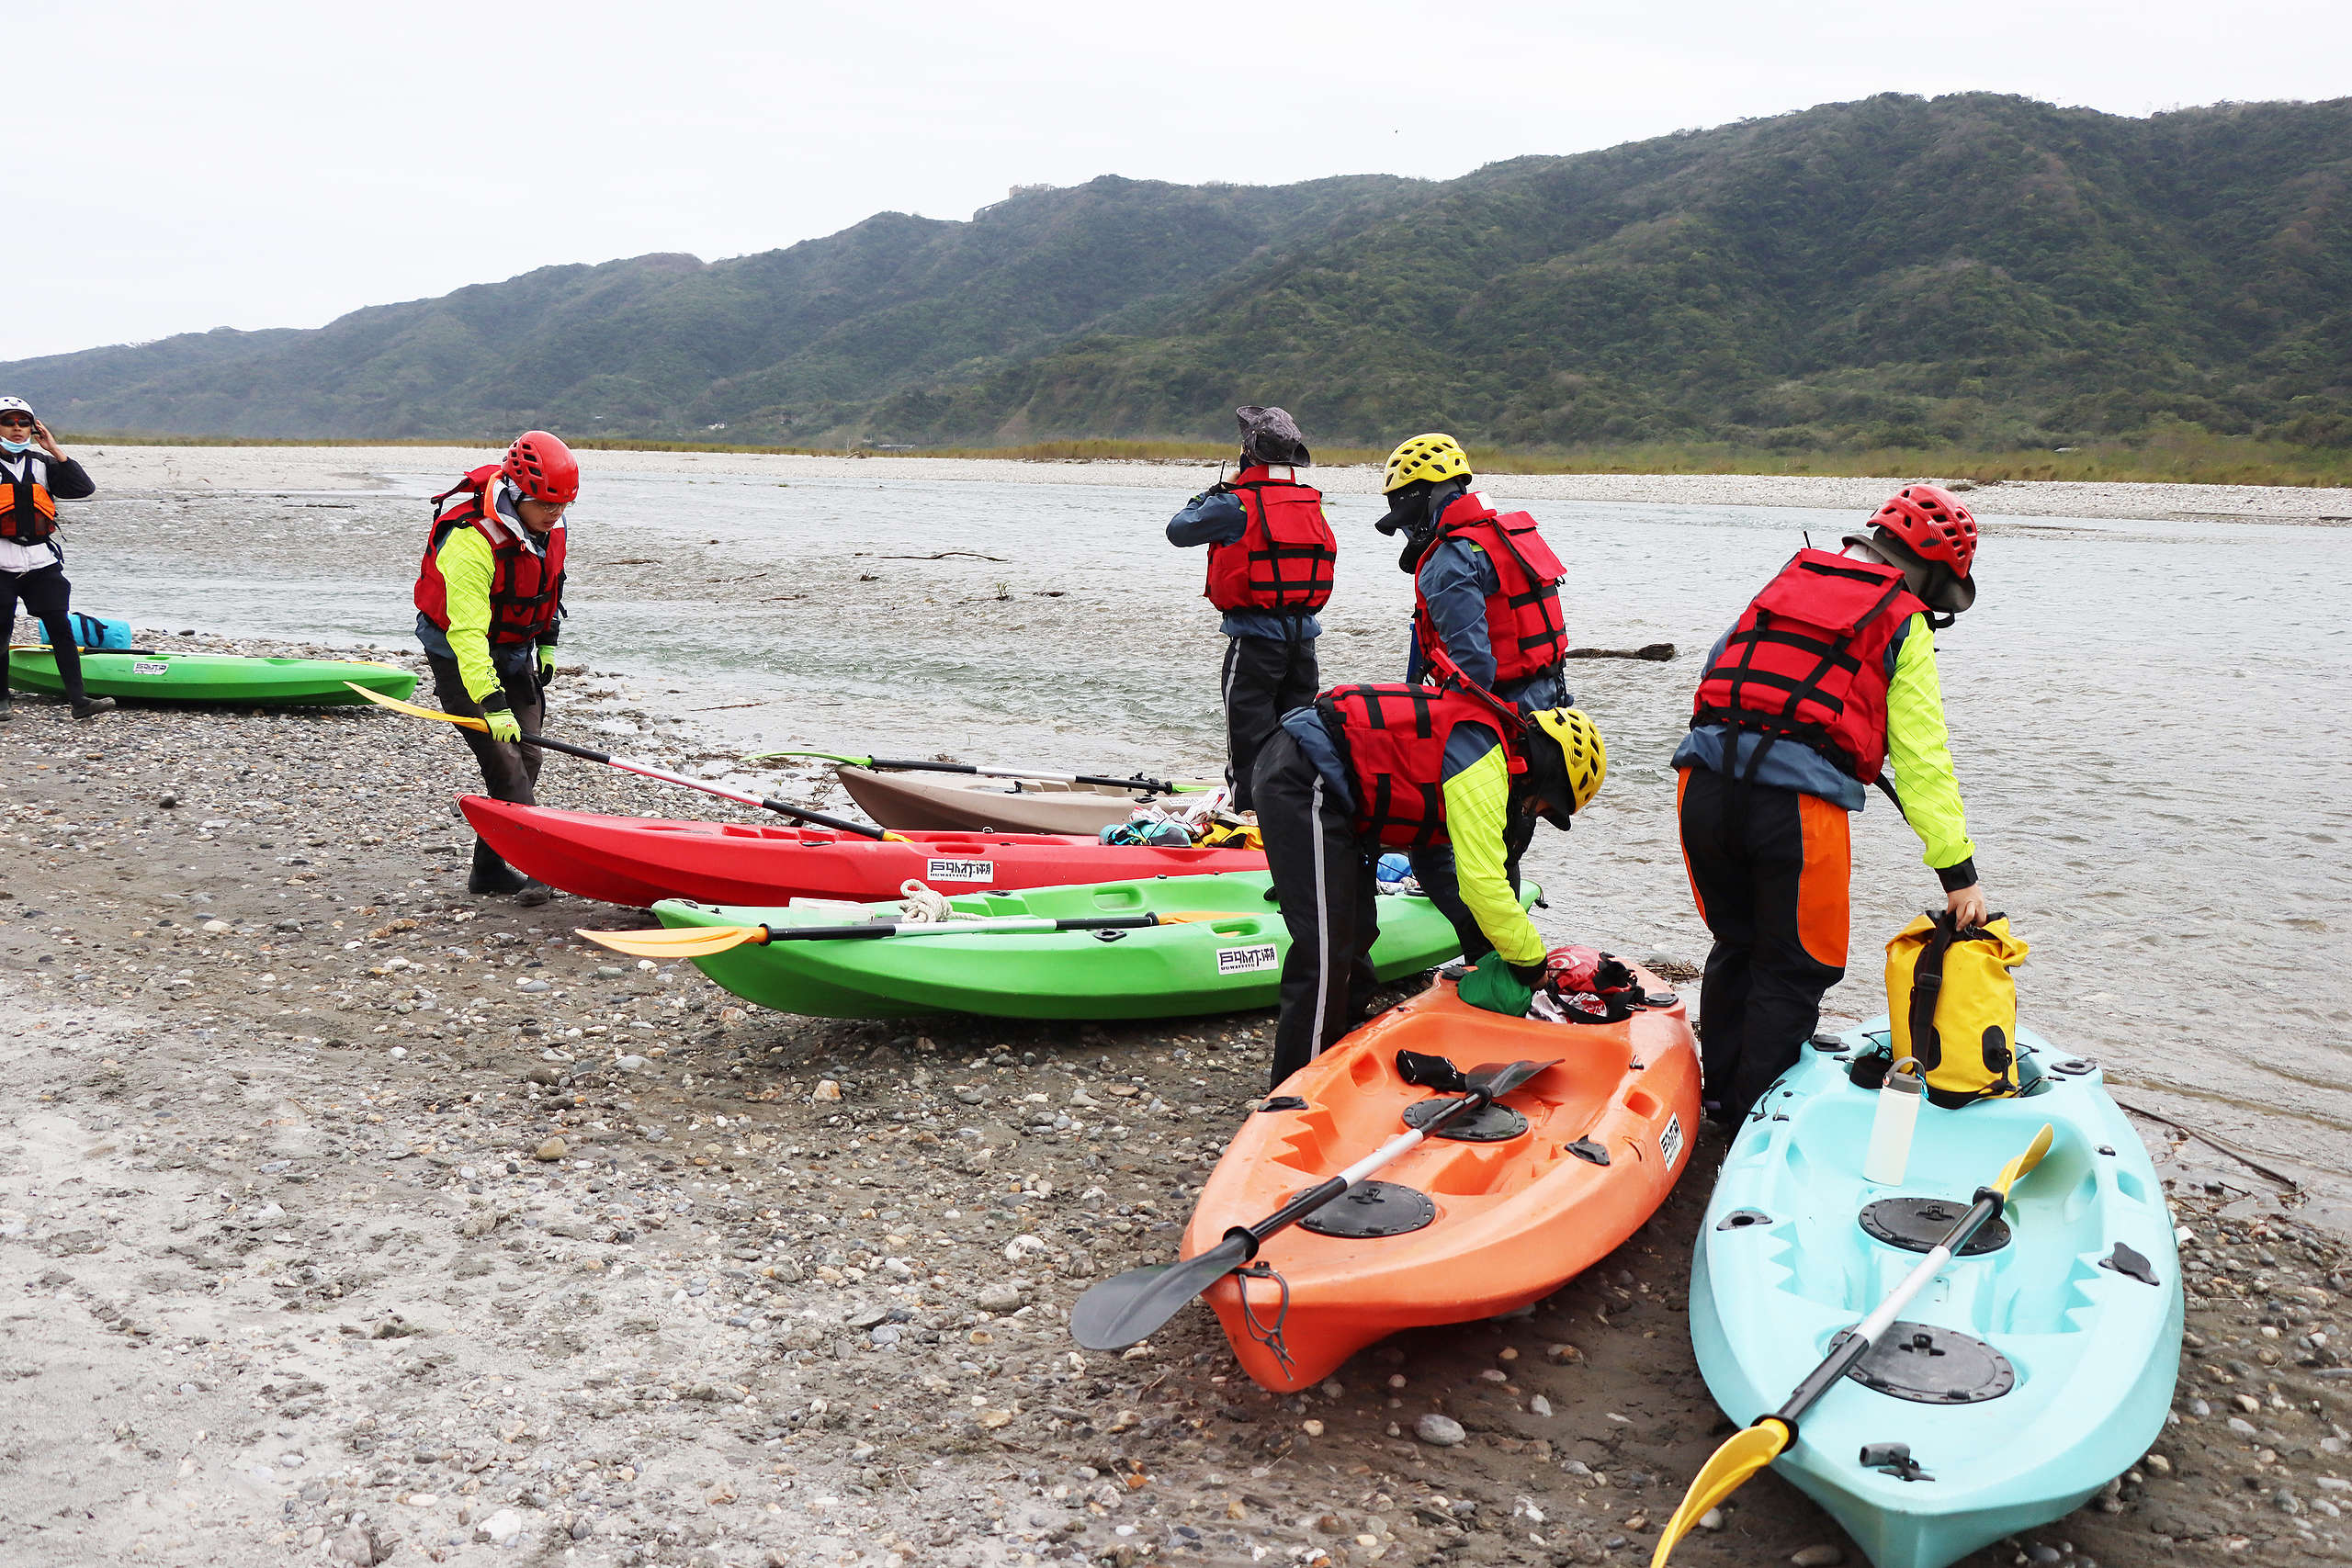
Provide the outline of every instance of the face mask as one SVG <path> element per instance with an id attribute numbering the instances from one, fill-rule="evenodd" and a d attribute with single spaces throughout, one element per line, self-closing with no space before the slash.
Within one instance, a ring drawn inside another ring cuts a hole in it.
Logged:
<path id="1" fill-rule="evenodd" d="M 4 450 L 10 455 L 18 455 L 30 451 L 32 444 L 28 441 L 22 441 L 0 438 L 0 450 Z"/>

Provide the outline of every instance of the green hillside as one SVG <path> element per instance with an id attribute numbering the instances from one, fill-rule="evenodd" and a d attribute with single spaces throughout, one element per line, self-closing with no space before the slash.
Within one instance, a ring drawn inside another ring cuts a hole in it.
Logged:
<path id="1" fill-rule="evenodd" d="M 1519 450 L 1702 441 L 1779 453 L 1891 447 L 2023 448 L 2188 430 L 2312 447 L 2352 447 L 2352 103 L 2231 105 L 2135 119 L 1975 94 L 1931 100 L 1890 96 L 1566 157 L 1518 158 L 1442 184 L 1369 176 L 1279 187 L 1182 186 L 1114 179 L 1020 196 L 956 224 L 884 214 L 829 238 L 715 265 L 673 255 L 546 270 L 432 300 L 361 310 L 314 332 L 217 333 L 12 364 L 0 376 L 71 429 L 295 436 L 495 435 L 531 422 L 574 433 L 786 443 L 1007 444 L 1065 437 L 1224 438 L 1236 401 L 1283 401 L 1320 443 L 1374 446 L 1432 425 Z"/>

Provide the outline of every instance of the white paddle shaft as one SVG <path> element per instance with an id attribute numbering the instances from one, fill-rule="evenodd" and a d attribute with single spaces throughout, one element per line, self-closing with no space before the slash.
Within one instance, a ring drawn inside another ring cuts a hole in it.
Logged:
<path id="1" fill-rule="evenodd" d="M 1900 1315 L 1914 1297 L 1949 1264 L 1954 1255 L 1950 1247 L 1940 1244 L 1932 1249 L 1880 1305 L 1856 1327 L 1854 1334 L 1872 1345 Z"/>

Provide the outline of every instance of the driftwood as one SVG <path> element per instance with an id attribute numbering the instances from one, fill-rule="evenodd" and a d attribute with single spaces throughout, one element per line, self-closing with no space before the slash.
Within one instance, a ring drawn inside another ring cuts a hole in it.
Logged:
<path id="1" fill-rule="evenodd" d="M 936 560 L 956 557 L 962 557 L 1004 564 L 1004 558 L 966 550 L 949 550 L 928 555 L 894 555 L 883 556 L 874 558 L 898 560 Z"/>
<path id="2" fill-rule="evenodd" d="M 1668 641 L 1646 645 L 1635 649 L 1573 649 L 1566 650 L 1563 657 L 1568 659 L 1589 660 L 1607 659 L 1668 662 L 1676 657 L 1676 646 Z"/>

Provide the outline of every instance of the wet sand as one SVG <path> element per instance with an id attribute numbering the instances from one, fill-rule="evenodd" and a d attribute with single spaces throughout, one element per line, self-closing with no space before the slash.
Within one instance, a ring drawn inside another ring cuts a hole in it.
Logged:
<path id="1" fill-rule="evenodd" d="M 151 447 L 103 445 L 76 449 L 77 456 L 104 458 L 109 494 L 171 493 L 195 489 L 242 491 L 374 489 L 384 470 L 458 473 L 495 455 L 483 449 L 453 447 Z M 1215 463 L 767 456 L 752 454 L 585 451 L 579 454 L 585 473 L 744 476 L 779 479 L 860 478 L 1140 487 L 1159 490 L 1204 487 L 1219 474 Z M 1971 491 L 1968 504 L 1983 515 L 2164 520 L 2207 519 L 2323 524 L 2352 524 L 2352 489 L 2137 483 L 2002 481 Z M 1868 512 L 1899 484 L 1934 476 L 1858 478 L 1721 475 L 1513 475 L 1498 480 L 1521 501 L 1592 501 L 1695 505 L 1775 506 Z M 1379 469 L 1362 466 L 1314 468 L 1315 483 L 1330 494 L 1367 495 L 1378 492 Z"/>
<path id="2" fill-rule="evenodd" d="M 11 1305 L 0 1354 L 0 1561 L 10 1564 L 559 1562 L 595 1564 L 1642 1563 L 1657 1527 L 1721 1433 L 1684 1328 L 1690 1241 L 1721 1145 L 1703 1140 L 1677 1194 L 1626 1247 L 1524 1316 L 1392 1340 L 1306 1394 L 1276 1400 L 1243 1380 L 1205 1310 L 1123 1358 L 1078 1353 L 1061 1318 L 1088 1280 L 1169 1255 L 1200 1176 L 1262 1081 L 1265 1016 L 1106 1028 L 986 1023 L 844 1024 L 741 1010 L 693 972 L 631 968 L 569 934 L 630 918 L 565 898 L 536 911 L 464 895 L 465 830 L 448 802 L 475 781 L 455 738 L 377 713 L 126 710 L 75 726 L 56 704 L 22 697 L 0 743 L 14 790 L 0 893 L 0 1285 Z M 1970 1563 L 2344 1562 L 2352 1392 L 2342 1359 L 2352 1259 L 2276 1186 L 2215 1152 L 2146 1123 L 2177 1215 L 2189 1227 L 2190 1330 L 2174 1421 L 2148 1460 L 2079 1514 Z M 1693 1566 L 1861 1560 L 1825 1515 L 1768 1474 L 1676 1556 Z M 542 798 L 584 808 L 726 816 L 723 804 L 550 758 Z M 1114 1104 L 1124 1134 L 1052 1132 L 1036 1098 Z M 553 710 L 627 694 L 625 682 L 579 671 L 556 686 Z M 690 766 L 725 758 L 682 726 L 662 745 Z M 1431 1412 L 1464 1428 L 1453 1447 L 1414 1436 Z"/>

